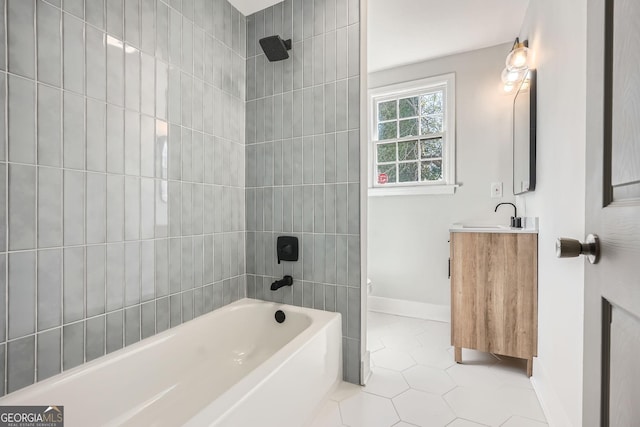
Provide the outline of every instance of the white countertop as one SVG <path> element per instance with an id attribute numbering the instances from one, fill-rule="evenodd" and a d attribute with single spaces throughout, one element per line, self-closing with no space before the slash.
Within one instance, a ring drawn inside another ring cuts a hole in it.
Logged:
<path id="1" fill-rule="evenodd" d="M 448 231 L 453 232 L 482 233 L 503 233 L 538 234 L 538 218 L 531 218 L 525 217 L 523 220 L 523 228 L 514 228 L 504 225 L 500 225 L 464 224 L 458 223 L 452 224 Z"/>

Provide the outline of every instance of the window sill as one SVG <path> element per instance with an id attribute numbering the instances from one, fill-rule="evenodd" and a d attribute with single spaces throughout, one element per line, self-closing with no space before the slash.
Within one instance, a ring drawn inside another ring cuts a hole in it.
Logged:
<path id="1" fill-rule="evenodd" d="M 371 197 L 398 196 L 415 195 L 453 195 L 459 185 L 424 185 L 426 186 L 380 187 L 368 188 L 368 196 Z"/>

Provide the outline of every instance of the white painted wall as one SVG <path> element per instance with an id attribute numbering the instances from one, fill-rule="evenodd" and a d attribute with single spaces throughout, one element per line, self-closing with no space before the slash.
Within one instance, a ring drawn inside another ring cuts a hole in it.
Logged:
<path id="1" fill-rule="evenodd" d="M 518 32 L 528 6 L 529 0 L 387 0 L 369 0 L 369 25 L 368 38 L 370 45 L 376 47 L 370 52 L 367 65 L 370 72 L 375 72 L 418 62 L 492 46 L 512 41 Z M 242 0 L 231 0 L 237 2 Z"/>
<path id="2" fill-rule="evenodd" d="M 507 224 L 513 211 L 509 206 L 501 207 L 499 213 L 494 213 L 495 204 L 504 201 L 512 201 L 511 118 L 512 96 L 503 95 L 500 77 L 511 43 L 496 46 L 369 74 L 369 89 L 452 72 L 456 73 L 456 107 L 457 181 L 461 186 L 454 195 L 437 195 L 368 197 L 368 274 L 373 283 L 373 295 L 383 297 L 450 306 L 450 292 L 447 264 L 449 256 L 448 229 L 453 222 L 466 222 L 496 224 Z M 490 198 L 490 183 L 504 182 L 504 198 Z"/>
<path id="3" fill-rule="evenodd" d="M 534 383 L 541 398 L 551 426 L 582 426 L 582 374 L 584 258 L 566 259 L 560 260 L 555 257 L 554 244 L 557 237 L 563 236 L 583 239 L 585 232 L 585 179 L 586 99 L 586 18 L 587 2 L 579 0 L 537 0 L 531 2 L 520 35 L 524 39 L 528 39 L 535 54 L 538 82 L 538 118 L 537 125 L 538 147 L 537 188 L 535 192 L 518 198 L 518 204 L 524 208 L 527 216 L 540 216 L 539 253 L 539 335 L 538 356 L 534 364 Z"/>

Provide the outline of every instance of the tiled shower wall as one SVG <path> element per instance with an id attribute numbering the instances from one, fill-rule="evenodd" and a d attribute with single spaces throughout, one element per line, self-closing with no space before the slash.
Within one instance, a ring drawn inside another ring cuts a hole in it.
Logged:
<path id="1" fill-rule="evenodd" d="M 0 0 L 0 144 L 0 367 L 0 393 L 10 392 L 145 338 L 244 296 L 245 286 L 244 242 L 245 18 L 224 0 Z"/>
<path id="2" fill-rule="evenodd" d="M 360 88 L 359 46 L 360 42 L 359 0 L 287 0 L 247 17 L 246 203 L 247 225 L 247 296 L 342 313 L 343 324 L 344 378 L 351 382 L 359 383 L 360 315 L 359 122 Z M 258 43 L 259 38 L 276 34 L 292 41 L 291 58 L 278 62 L 268 62 Z M 300 239 L 300 261 L 276 263 L 276 238 L 280 235 L 293 235 Z M 274 292 L 269 289 L 271 283 L 286 274 L 293 275 L 294 285 Z"/>

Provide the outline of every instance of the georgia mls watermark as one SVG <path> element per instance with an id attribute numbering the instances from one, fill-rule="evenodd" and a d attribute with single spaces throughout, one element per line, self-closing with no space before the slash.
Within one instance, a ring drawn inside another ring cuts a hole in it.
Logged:
<path id="1" fill-rule="evenodd" d="M 0 406 L 0 427 L 64 427 L 64 406 Z"/>

